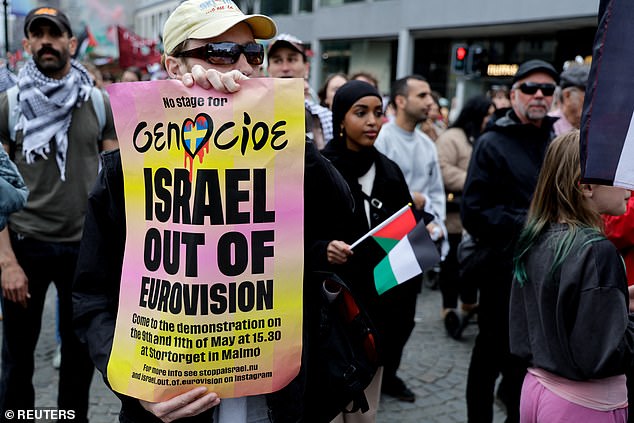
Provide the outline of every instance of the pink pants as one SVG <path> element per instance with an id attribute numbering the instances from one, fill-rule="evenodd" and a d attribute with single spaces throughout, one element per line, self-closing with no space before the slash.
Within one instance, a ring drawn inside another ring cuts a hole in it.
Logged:
<path id="1" fill-rule="evenodd" d="M 521 393 L 520 406 L 520 423 L 551 423 L 553 422 L 564 423 L 568 422 L 573 423 L 590 422 L 595 423 L 626 423 L 628 419 L 627 407 L 610 411 L 600 411 L 585 407 L 568 401 L 553 393 L 547 389 L 531 374 L 527 373 L 524 380 Z"/>

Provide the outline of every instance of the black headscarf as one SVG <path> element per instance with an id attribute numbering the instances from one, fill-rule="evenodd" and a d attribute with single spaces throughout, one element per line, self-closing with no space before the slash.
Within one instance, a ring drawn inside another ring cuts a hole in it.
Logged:
<path id="1" fill-rule="evenodd" d="M 358 152 L 346 149 L 346 138 L 345 134 L 342 130 L 341 126 L 345 116 L 355 102 L 364 97 L 373 96 L 383 100 L 376 88 L 366 82 L 357 80 L 352 80 L 343 85 L 337 90 L 333 100 L 332 109 L 333 130 L 334 136 L 326 148 L 324 154 L 331 159 L 337 168 L 346 176 L 358 177 L 364 175 L 369 169 L 374 162 L 378 153 L 374 147 L 365 148 Z"/>

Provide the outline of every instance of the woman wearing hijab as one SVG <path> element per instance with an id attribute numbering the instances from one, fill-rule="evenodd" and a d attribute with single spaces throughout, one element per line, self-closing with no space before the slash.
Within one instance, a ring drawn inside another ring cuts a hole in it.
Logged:
<path id="1" fill-rule="evenodd" d="M 392 341 L 389 328 L 402 323 L 404 318 L 400 314 L 403 302 L 416 301 L 418 287 L 410 282 L 402 284 L 390 290 L 379 298 L 374 286 L 373 269 L 382 254 L 373 243 L 362 244 L 351 251 L 350 244 L 412 201 L 404 176 L 397 165 L 374 148 L 374 143 L 383 123 L 382 98 L 376 89 L 364 81 L 352 80 L 343 85 L 336 93 L 332 104 L 334 138 L 322 152 L 345 178 L 350 188 L 355 204 L 353 223 L 350 232 L 355 239 L 336 240 L 329 243 L 327 253 L 329 262 L 341 266 L 337 271 L 350 285 L 358 299 L 365 307 L 379 332 L 379 344 L 389 345 Z M 374 422 L 379 402 L 382 369 L 381 367 L 365 393 L 371 409 L 365 413 L 352 413 L 338 416 L 334 422 Z M 391 307 L 399 302 L 401 307 Z"/>

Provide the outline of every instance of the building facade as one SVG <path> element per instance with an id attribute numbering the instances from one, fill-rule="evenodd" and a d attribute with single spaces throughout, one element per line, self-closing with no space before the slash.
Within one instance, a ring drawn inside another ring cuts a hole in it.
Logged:
<path id="1" fill-rule="evenodd" d="M 591 55 L 593 39 L 597 22 L 598 0 L 535 0 L 528 2 L 517 0 L 446 0 L 440 1 L 418 0 L 242 0 L 236 2 L 244 12 L 266 14 L 274 18 L 280 32 L 293 34 L 309 45 L 314 53 L 311 65 L 311 86 L 316 90 L 330 73 L 368 71 L 376 76 L 384 93 L 388 92 L 392 80 L 411 73 L 423 74 L 430 82 L 433 89 L 450 98 L 458 93 L 464 96 L 483 92 L 491 84 L 507 83 L 517 64 L 534 57 L 552 62 L 558 69 L 562 69 L 563 63 L 578 56 L 584 58 Z M 140 0 L 134 14 L 135 32 L 147 38 L 158 38 L 165 19 L 178 4 L 178 0 Z M 464 45 L 470 51 L 479 50 L 475 72 L 464 75 L 452 71 L 452 56 L 457 45 Z"/>

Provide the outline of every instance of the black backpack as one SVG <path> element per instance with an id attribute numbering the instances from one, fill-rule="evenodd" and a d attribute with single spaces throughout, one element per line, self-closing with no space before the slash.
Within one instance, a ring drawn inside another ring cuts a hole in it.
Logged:
<path id="1" fill-rule="evenodd" d="M 360 410 L 365 413 L 369 408 L 364 391 L 373 379 L 379 365 L 377 346 L 377 331 L 367 314 L 356 300 L 352 291 L 335 273 L 323 273 L 321 294 L 318 349 L 319 353 L 316 376 L 325 399 L 319 412 L 323 416 L 314 416 L 316 421 L 329 421 L 341 412 L 348 413 Z M 351 402 L 353 407 L 347 408 Z"/>

